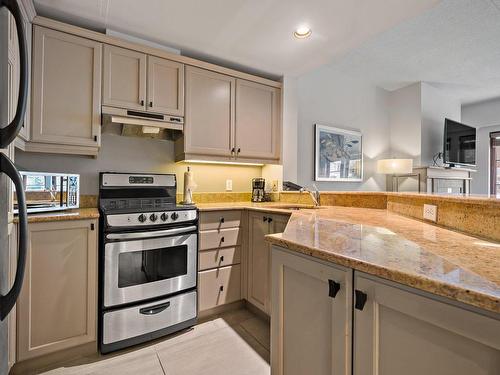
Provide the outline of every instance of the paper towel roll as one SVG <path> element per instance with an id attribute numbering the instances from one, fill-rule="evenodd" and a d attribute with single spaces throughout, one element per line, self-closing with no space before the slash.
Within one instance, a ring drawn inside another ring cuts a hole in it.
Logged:
<path id="1" fill-rule="evenodd" d="M 192 204 L 194 203 L 192 197 L 193 192 L 194 190 L 197 186 L 194 180 L 193 174 L 190 170 L 189 166 L 184 174 L 184 191 L 183 204 Z"/>

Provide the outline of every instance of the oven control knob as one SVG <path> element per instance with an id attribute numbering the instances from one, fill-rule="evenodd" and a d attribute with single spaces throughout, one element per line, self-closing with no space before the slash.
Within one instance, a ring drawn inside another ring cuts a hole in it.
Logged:
<path id="1" fill-rule="evenodd" d="M 142 223 L 146 221 L 147 219 L 146 215 L 142 214 L 140 214 L 138 218 L 139 222 L 141 222 Z"/>
<path id="2" fill-rule="evenodd" d="M 174 221 L 178 219 L 179 215 L 178 213 L 174 212 L 171 214 L 171 219 L 174 220 Z"/>
<path id="3" fill-rule="evenodd" d="M 160 217 L 163 222 L 164 220 L 164 222 L 168 220 L 168 215 L 166 213 L 162 213 Z"/>
<path id="4" fill-rule="evenodd" d="M 153 213 L 153 214 L 150 215 L 150 219 L 153 223 L 154 222 L 158 219 L 158 215 Z"/>

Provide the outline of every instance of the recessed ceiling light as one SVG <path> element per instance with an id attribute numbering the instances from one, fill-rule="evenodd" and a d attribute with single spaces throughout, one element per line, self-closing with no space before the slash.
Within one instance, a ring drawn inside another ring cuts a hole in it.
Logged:
<path id="1" fill-rule="evenodd" d="M 295 38 L 302 39 L 309 37 L 311 35 L 312 31 L 309 27 L 305 26 L 300 26 L 295 30 L 293 34 Z"/>

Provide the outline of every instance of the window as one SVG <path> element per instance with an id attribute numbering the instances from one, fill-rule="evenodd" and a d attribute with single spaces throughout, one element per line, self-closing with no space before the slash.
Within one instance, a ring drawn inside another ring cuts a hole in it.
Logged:
<path id="1" fill-rule="evenodd" d="M 490 133 L 490 182 L 491 186 L 490 190 L 491 194 L 497 196 L 495 197 L 500 198 L 500 132 Z"/>

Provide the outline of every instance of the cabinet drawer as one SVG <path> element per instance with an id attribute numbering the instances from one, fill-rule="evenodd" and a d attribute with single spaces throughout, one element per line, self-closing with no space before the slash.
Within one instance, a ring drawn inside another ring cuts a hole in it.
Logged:
<path id="1" fill-rule="evenodd" d="M 232 228 L 228 229 L 216 230 L 205 231 L 201 231 L 200 234 L 199 249 L 201 250 L 214 249 L 218 248 L 235 246 L 240 244 L 240 235 L 241 231 L 240 228 Z"/>
<path id="2" fill-rule="evenodd" d="M 241 211 L 224 210 L 222 211 L 200 212 L 200 219 L 199 226 L 200 230 L 215 230 L 234 227 L 239 227 L 241 220 Z"/>
<path id="3" fill-rule="evenodd" d="M 210 309 L 222 305 L 237 301 L 241 299 L 241 294 L 240 265 L 234 265 L 232 266 L 224 267 L 206 271 L 199 272 L 199 282 L 198 286 L 199 296 L 199 311 Z"/>
<path id="4" fill-rule="evenodd" d="M 240 259 L 240 246 L 220 249 L 216 249 L 204 251 L 199 252 L 199 269 L 200 271 L 214 268 L 218 267 L 222 267 L 234 264 L 239 264 L 241 260 Z"/>

